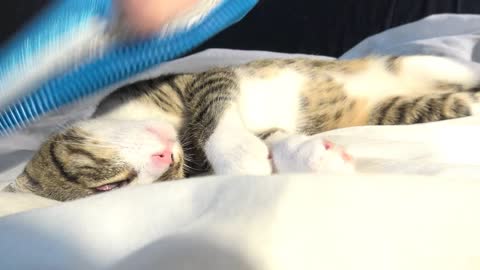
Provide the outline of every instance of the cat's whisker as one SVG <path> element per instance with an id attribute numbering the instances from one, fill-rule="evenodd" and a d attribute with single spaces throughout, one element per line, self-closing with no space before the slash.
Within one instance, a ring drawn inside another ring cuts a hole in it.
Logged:
<path id="1" fill-rule="evenodd" d="M 187 164 L 182 165 L 187 169 L 192 170 L 193 170 L 195 169 Z"/>

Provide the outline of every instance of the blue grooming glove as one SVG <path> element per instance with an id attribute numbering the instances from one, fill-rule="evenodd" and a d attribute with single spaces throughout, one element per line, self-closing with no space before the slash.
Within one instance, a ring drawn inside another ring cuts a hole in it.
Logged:
<path id="1" fill-rule="evenodd" d="M 145 40 L 132 42 L 132 35 L 121 27 L 121 23 L 110 0 L 62 0 L 55 2 L 5 46 L 0 51 L 0 135 L 6 135 L 27 124 L 50 111 L 88 96 L 161 63 L 181 56 L 222 30 L 239 20 L 255 6 L 258 0 L 204 0 L 204 7 L 199 8 L 199 13 L 187 15 L 192 18 L 181 18 L 161 30 L 157 36 Z"/>

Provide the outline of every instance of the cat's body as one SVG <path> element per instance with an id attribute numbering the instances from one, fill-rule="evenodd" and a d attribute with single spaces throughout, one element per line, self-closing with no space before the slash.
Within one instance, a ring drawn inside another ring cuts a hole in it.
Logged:
<path id="1" fill-rule="evenodd" d="M 211 168 L 215 174 L 240 174 L 267 175 L 273 172 L 301 172 L 352 171 L 352 158 L 339 148 L 314 135 L 324 131 L 350 126 L 388 124 L 411 124 L 449 119 L 471 115 L 478 100 L 478 77 L 468 68 L 449 59 L 427 56 L 377 57 L 348 61 L 324 61 L 308 59 L 283 59 L 261 60 L 238 66 L 210 70 L 202 73 L 165 76 L 123 87 L 102 101 L 92 119 L 80 122 L 68 129 L 53 135 L 42 147 L 16 182 L 16 190 L 27 191 L 58 200 L 69 200 L 109 190 L 127 184 L 138 184 L 177 179 L 203 172 Z"/>

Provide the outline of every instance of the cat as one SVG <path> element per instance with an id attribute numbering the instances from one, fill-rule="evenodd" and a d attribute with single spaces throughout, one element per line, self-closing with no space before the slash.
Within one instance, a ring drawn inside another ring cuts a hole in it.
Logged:
<path id="1" fill-rule="evenodd" d="M 469 116 L 475 113 L 479 99 L 478 79 L 473 70 L 451 59 L 434 56 L 409 56 L 372 56 L 361 59 L 328 61 L 306 58 L 284 59 L 263 59 L 235 66 L 217 68 L 194 74 L 173 74 L 138 82 L 122 87 L 102 100 L 91 118 L 76 123 L 51 135 L 42 145 L 13 184 L 8 187 L 9 191 L 29 192 L 58 201 L 68 201 L 116 189 L 125 186 L 180 179 L 208 172 L 220 175 L 269 175 L 273 173 L 295 173 L 300 172 L 323 173 L 355 173 L 354 159 L 341 147 L 324 140 L 319 133 L 338 128 L 366 125 L 391 125 L 423 123 Z"/>

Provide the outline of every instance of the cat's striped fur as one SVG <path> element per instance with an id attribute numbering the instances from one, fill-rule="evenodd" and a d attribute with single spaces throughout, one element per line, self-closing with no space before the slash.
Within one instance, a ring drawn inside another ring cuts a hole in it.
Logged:
<path id="1" fill-rule="evenodd" d="M 422 123 L 472 115 L 473 104 L 478 101 L 477 76 L 467 67 L 448 59 L 428 56 L 411 56 L 407 57 L 375 57 L 346 61 L 326 61 L 303 58 L 295 59 L 271 59 L 256 61 L 238 66 L 214 69 L 196 74 L 168 75 L 122 87 L 102 101 L 92 119 L 94 125 L 87 121 L 52 135 L 42 146 L 16 181 L 16 189 L 31 192 L 58 200 L 69 200 L 97 193 L 96 187 L 119 181 L 126 183 L 144 183 L 178 179 L 205 171 L 212 167 L 215 173 L 224 174 L 236 173 L 255 174 L 268 174 L 267 146 L 263 147 L 260 138 L 264 140 L 277 133 L 310 135 L 337 128 L 364 125 L 392 125 Z M 137 128 L 142 130 L 145 126 L 142 121 L 159 121 L 172 127 L 178 133 L 180 144 L 173 153 L 173 165 L 153 179 L 153 174 L 136 180 L 146 165 L 135 165 L 135 159 L 143 159 L 136 153 L 150 142 L 130 133 Z M 134 141 L 138 151 L 123 152 L 118 149 Z M 113 137 L 124 144 L 119 145 L 108 140 Z"/>

